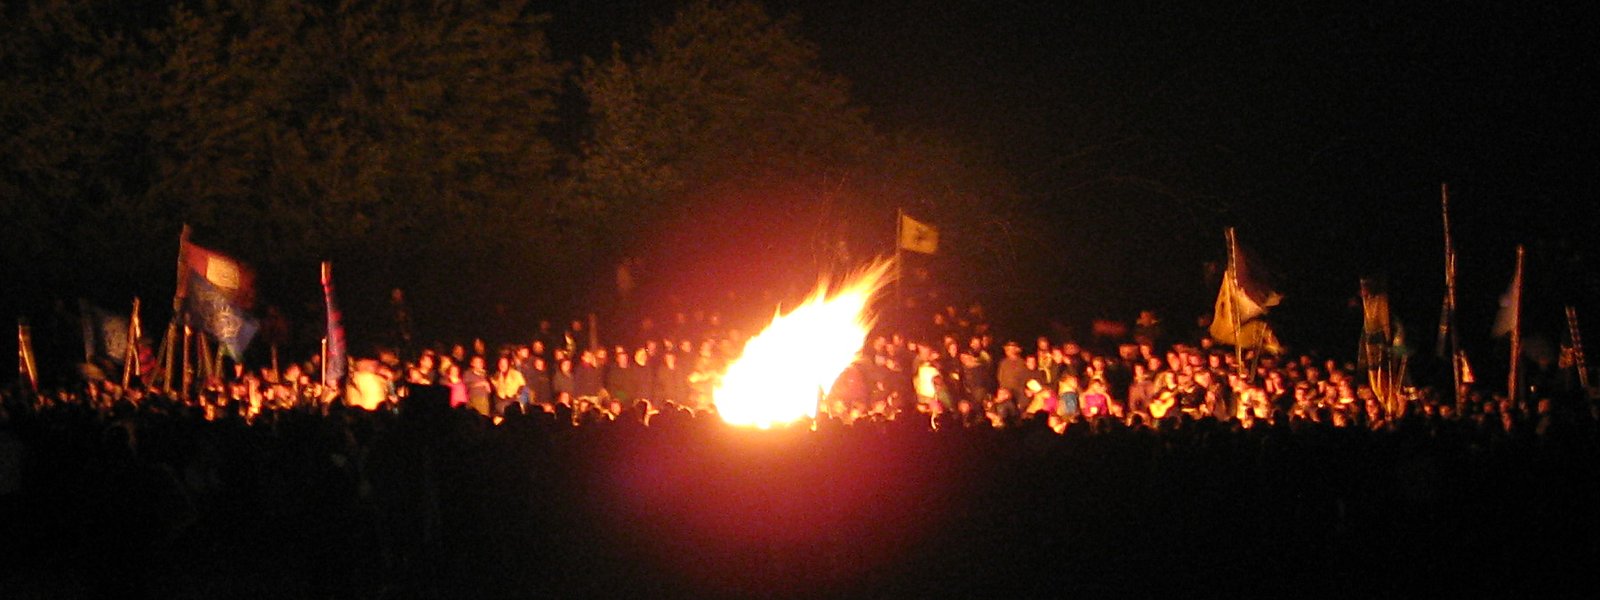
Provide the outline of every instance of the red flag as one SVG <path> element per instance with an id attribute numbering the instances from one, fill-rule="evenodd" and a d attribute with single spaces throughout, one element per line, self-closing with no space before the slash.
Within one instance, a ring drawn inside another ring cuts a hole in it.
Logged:
<path id="1" fill-rule="evenodd" d="M 192 273 L 202 277 L 231 302 L 241 308 L 248 309 L 253 307 L 255 296 L 255 273 L 241 262 L 225 255 L 185 241 L 181 253 L 184 263 Z"/>

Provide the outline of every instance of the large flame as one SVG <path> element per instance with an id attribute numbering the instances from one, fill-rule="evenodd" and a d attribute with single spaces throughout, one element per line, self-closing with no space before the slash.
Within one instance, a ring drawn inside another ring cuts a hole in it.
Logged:
<path id="1" fill-rule="evenodd" d="M 846 279 L 831 295 L 826 281 L 802 304 L 787 314 L 776 314 L 771 324 L 747 342 L 740 357 L 729 365 L 712 396 L 718 413 L 726 423 L 763 429 L 815 417 L 820 397 L 825 396 L 836 379 L 856 358 L 872 328 L 875 317 L 866 310 L 873 295 L 887 283 L 892 261 L 879 261 Z"/>

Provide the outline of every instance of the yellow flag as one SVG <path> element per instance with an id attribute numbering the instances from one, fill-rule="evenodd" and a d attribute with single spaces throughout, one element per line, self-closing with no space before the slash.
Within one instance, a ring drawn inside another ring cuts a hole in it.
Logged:
<path id="1" fill-rule="evenodd" d="M 901 216 L 899 247 L 904 250 L 928 254 L 936 253 L 939 241 L 939 233 L 936 227 L 921 222 L 903 214 Z"/>
<path id="2" fill-rule="evenodd" d="M 1235 279 L 1234 274 L 1231 270 L 1225 276 L 1216 302 L 1214 316 L 1208 332 L 1218 342 L 1246 348 L 1260 349 L 1272 354 L 1282 353 L 1282 347 L 1268 323 L 1260 317 L 1266 312 L 1260 305 L 1253 301 Z"/>

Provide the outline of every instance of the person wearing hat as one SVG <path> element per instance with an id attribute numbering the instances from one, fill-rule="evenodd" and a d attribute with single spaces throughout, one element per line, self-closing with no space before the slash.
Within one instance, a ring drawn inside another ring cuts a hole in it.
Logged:
<path id="1" fill-rule="evenodd" d="M 997 368 L 997 381 L 999 388 L 1009 390 L 1011 398 L 1027 398 L 1026 385 L 1033 375 L 1022 356 L 1022 348 L 1015 340 L 1006 342 L 1004 346 L 1004 355 Z"/>

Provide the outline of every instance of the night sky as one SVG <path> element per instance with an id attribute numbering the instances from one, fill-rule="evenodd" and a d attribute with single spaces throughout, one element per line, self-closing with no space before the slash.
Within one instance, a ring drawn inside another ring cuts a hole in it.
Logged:
<path id="1" fill-rule="evenodd" d="M 1600 286 L 1592 270 L 1596 149 L 1594 10 L 1555 3 L 1252 2 L 1219 7 L 1208 3 L 1088 2 L 822 2 L 771 2 L 774 13 L 799 15 L 801 32 L 817 45 L 826 68 L 847 78 L 875 124 L 886 130 L 937 135 L 1010 175 L 1037 205 L 1031 212 L 1053 234 L 1030 259 L 1050 262 L 1059 277 L 995 295 L 1047 297 L 1058 312 L 1077 318 L 1130 318 L 1135 306 L 1159 306 L 1180 322 L 1208 310 L 1216 290 L 1205 282 L 1204 262 L 1223 257 L 1223 228 L 1230 226 L 1282 274 L 1288 299 L 1280 313 L 1290 337 L 1340 344 L 1357 321 L 1351 305 L 1360 275 L 1389 277 L 1401 315 L 1427 338 L 1443 288 L 1439 186 L 1450 183 L 1465 328 L 1484 331 L 1510 278 L 1515 243 L 1529 245 L 1531 322 L 1557 323 L 1561 303 L 1593 304 Z M 605 54 L 611 42 L 635 49 L 649 24 L 670 14 L 672 3 L 557 3 L 551 37 L 558 55 Z"/>
<path id="2" fill-rule="evenodd" d="M 1462 330 L 1484 344 L 1497 300 L 1510 279 L 1516 243 L 1529 246 L 1529 324 L 1556 335 L 1562 304 L 1576 304 L 1585 316 L 1600 305 L 1600 279 L 1593 270 L 1597 149 L 1595 9 L 1559 3 L 1254 2 L 1221 6 L 1210 3 L 772 0 L 771 13 L 799 17 L 797 32 L 816 45 L 824 69 L 844 77 L 873 125 L 884 133 L 934 137 L 964 150 L 976 167 L 1004 174 L 1027 204 L 1020 213 L 1039 234 L 1017 249 L 1036 275 L 1004 286 L 952 292 L 985 301 L 1021 334 L 1043 330 L 1052 318 L 1080 326 L 1093 318 L 1133 319 L 1140 308 L 1157 308 L 1179 332 L 1211 308 L 1217 290 L 1206 264 L 1224 260 L 1223 230 L 1230 226 L 1281 275 L 1286 301 L 1275 313 L 1284 341 L 1299 347 L 1353 347 L 1359 317 L 1353 302 L 1361 275 L 1388 277 L 1398 311 L 1427 349 L 1443 289 L 1439 185 L 1449 182 L 1460 267 Z M 576 67 L 585 58 L 639 52 L 651 27 L 670 19 L 679 2 L 561 0 L 539 4 L 553 16 L 546 28 L 556 58 Z M 552 139 L 571 150 L 583 136 L 583 104 L 570 83 Z M 959 255 L 974 241 L 946 238 L 941 255 Z M 892 224 L 885 222 L 882 251 L 888 252 Z M 940 256 L 929 261 L 937 281 Z"/>

